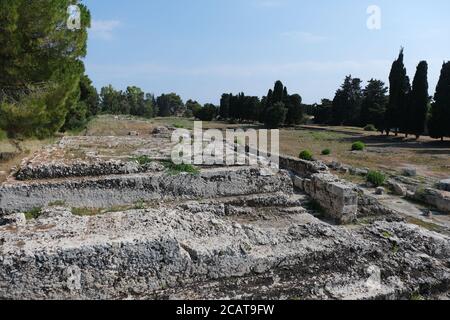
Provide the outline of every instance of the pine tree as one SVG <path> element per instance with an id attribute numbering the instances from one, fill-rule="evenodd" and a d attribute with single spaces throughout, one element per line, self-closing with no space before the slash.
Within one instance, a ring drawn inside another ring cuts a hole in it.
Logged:
<path id="1" fill-rule="evenodd" d="M 436 91 L 434 98 L 434 103 L 432 104 L 431 117 L 429 122 L 429 126 L 430 136 L 433 138 L 442 140 L 446 137 L 450 137 L 450 61 L 443 64 L 439 81 L 437 86 Z"/>
<path id="2" fill-rule="evenodd" d="M 287 110 L 282 102 L 277 102 L 268 108 L 266 113 L 265 126 L 270 129 L 276 129 L 283 125 L 286 119 L 287 111 L 289 110 Z"/>
<path id="3" fill-rule="evenodd" d="M 341 88 L 337 90 L 335 97 L 333 101 L 332 116 L 332 123 L 336 125 L 360 125 L 362 94 L 361 84 L 361 80 L 357 78 L 352 78 L 351 76 L 347 76 Z"/>
<path id="4" fill-rule="evenodd" d="M 363 126 L 368 125 L 373 125 L 381 132 L 385 131 L 384 122 L 384 116 L 386 111 L 386 107 L 388 102 L 387 93 L 388 90 L 385 86 L 384 82 L 379 80 L 371 79 L 368 83 L 366 87 L 363 91 L 364 96 L 361 109 L 361 122 Z"/>
<path id="5" fill-rule="evenodd" d="M 35 129 L 29 130 L 23 127 L 23 131 L 32 132 L 38 136 L 45 136 L 50 135 L 57 131 L 63 126 L 69 110 L 77 107 L 79 84 L 80 78 L 84 72 L 84 66 L 81 59 L 86 55 L 87 39 L 87 30 L 90 25 L 90 14 L 86 7 L 74 0 L 59 0 L 37 1 L 15 0 L 2 0 L 2 7 L 0 14 L 0 92 L 3 92 L 1 99 L 13 103 L 25 113 L 29 112 L 28 108 L 33 108 L 27 101 L 33 101 L 39 105 L 44 105 L 45 109 L 41 111 L 41 121 L 33 123 Z M 76 4 L 80 7 L 81 14 L 81 29 L 72 31 L 67 28 L 68 15 L 67 10 L 69 6 Z M 4 114 L 9 110 L 14 110 L 4 106 L 1 112 L 13 122 L 12 114 Z M 79 104 L 80 108 L 85 109 L 85 105 Z M 36 97 L 26 97 L 32 93 Z M 43 100 L 38 103 L 37 99 Z"/>
<path id="6" fill-rule="evenodd" d="M 386 118 L 386 132 L 388 136 L 392 129 L 395 129 L 397 135 L 401 127 L 404 127 L 405 119 L 405 114 L 402 114 L 405 108 L 407 101 L 407 95 L 409 82 L 403 60 L 404 60 L 404 49 L 401 48 L 398 59 L 393 63 L 389 77 L 390 85 L 389 101 L 385 116 Z"/>
<path id="7" fill-rule="evenodd" d="M 428 70 L 428 65 L 426 61 L 421 61 L 418 66 L 413 82 L 412 89 L 410 97 L 410 107 L 409 111 L 407 115 L 408 121 L 408 128 L 409 133 L 414 134 L 417 139 L 424 133 L 426 120 L 428 111 L 429 96 L 428 91 L 428 82 L 427 78 Z"/>

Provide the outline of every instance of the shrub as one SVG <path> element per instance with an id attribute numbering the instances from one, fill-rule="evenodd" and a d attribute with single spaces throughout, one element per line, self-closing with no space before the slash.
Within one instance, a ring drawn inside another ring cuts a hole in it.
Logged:
<path id="1" fill-rule="evenodd" d="M 383 186 L 386 180 L 386 177 L 382 172 L 374 171 L 370 171 L 367 176 L 367 181 L 371 183 L 377 187 Z"/>
<path id="2" fill-rule="evenodd" d="M 36 207 L 25 213 L 26 220 L 30 220 L 37 219 L 42 213 L 42 209 Z"/>
<path id="3" fill-rule="evenodd" d="M 308 150 L 306 150 L 302 151 L 299 155 L 299 158 L 303 160 L 309 161 L 313 161 L 313 156 L 312 152 Z"/>
<path id="4" fill-rule="evenodd" d="M 142 155 L 144 156 L 139 156 L 132 159 L 132 160 L 136 162 L 140 165 L 142 166 L 148 164 L 152 162 L 153 160 L 148 157 L 148 156 Z"/>
<path id="5" fill-rule="evenodd" d="M 372 132 L 376 131 L 376 127 L 372 124 L 370 124 L 364 127 L 364 131 L 371 132 Z"/>
<path id="6" fill-rule="evenodd" d="M 352 147 L 352 151 L 363 151 L 365 148 L 366 147 L 364 143 L 359 141 L 358 141 L 354 143 L 353 143 Z"/>
<path id="7" fill-rule="evenodd" d="M 329 149 L 325 149 L 321 152 L 323 153 L 321 154 L 326 156 L 331 154 L 331 150 Z"/>
<path id="8" fill-rule="evenodd" d="M 170 161 L 166 161 L 162 163 L 171 175 L 176 175 L 182 173 L 187 173 L 195 175 L 199 174 L 199 169 L 189 164 L 174 164 L 174 163 Z"/>

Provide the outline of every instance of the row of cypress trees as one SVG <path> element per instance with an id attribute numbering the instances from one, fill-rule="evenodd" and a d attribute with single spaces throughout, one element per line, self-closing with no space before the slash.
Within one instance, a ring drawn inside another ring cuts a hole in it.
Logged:
<path id="1" fill-rule="evenodd" d="M 268 128 L 278 128 L 284 125 L 295 125 L 300 123 L 303 119 L 303 112 L 302 99 L 299 94 L 289 94 L 287 89 L 281 81 L 276 81 L 274 88 L 269 90 L 267 96 L 264 96 L 261 100 L 257 97 L 253 96 L 246 96 L 243 92 L 237 95 L 229 94 L 223 94 L 220 102 L 219 115 L 222 120 L 231 120 L 241 122 L 247 121 L 264 123 Z"/>
<path id="2" fill-rule="evenodd" d="M 426 61 L 422 61 L 418 64 L 415 76 L 411 85 L 404 63 L 404 52 L 402 47 L 398 59 L 393 62 L 389 78 L 390 83 L 389 94 L 389 100 L 385 116 L 385 131 L 388 136 L 393 130 L 396 135 L 403 133 L 407 136 L 413 133 L 417 138 L 425 133 L 427 128 L 431 137 L 442 140 L 446 137 L 450 137 L 450 62 L 444 62 L 434 98 L 429 96 L 428 73 L 428 65 Z"/>

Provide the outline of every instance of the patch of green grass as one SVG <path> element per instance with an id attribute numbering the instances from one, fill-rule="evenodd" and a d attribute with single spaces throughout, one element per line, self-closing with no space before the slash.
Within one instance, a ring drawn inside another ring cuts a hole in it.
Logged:
<path id="1" fill-rule="evenodd" d="M 397 254 L 400 250 L 400 248 L 398 244 L 394 244 L 392 250 L 393 254 Z"/>
<path id="2" fill-rule="evenodd" d="M 331 154 L 331 150 L 329 149 L 324 149 L 321 154 L 325 156 L 327 156 Z"/>
<path id="3" fill-rule="evenodd" d="M 80 216 L 93 216 L 102 215 L 110 213 L 121 212 L 131 210 L 142 210 L 146 208 L 147 204 L 144 200 L 140 200 L 138 201 L 132 205 L 123 205 L 115 206 L 108 208 L 72 208 L 71 212 L 72 212 L 73 215 Z"/>
<path id="4" fill-rule="evenodd" d="M 138 163 L 138 164 L 142 166 L 150 163 L 154 161 L 147 156 L 145 155 L 142 156 L 140 156 L 132 158 L 132 161 L 134 161 Z"/>
<path id="5" fill-rule="evenodd" d="M 299 158 L 303 160 L 309 161 L 313 161 L 313 156 L 312 152 L 308 150 L 306 150 L 302 151 L 299 155 Z"/>
<path id="6" fill-rule="evenodd" d="M 372 184 L 376 187 L 378 187 L 383 186 L 386 180 L 386 176 L 381 172 L 377 171 L 370 171 L 367 176 L 367 182 L 373 183 Z"/>
<path id="7" fill-rule="evenodd" d="M 445 231 L 445 228 L 442 227 L 436 224 L 424 221 L 420 219 L 412 217 L 409 217 L 405 220 L 407 220 L 407 222 L 418 226 L 430 231 L 437 232 L 439 233 Z"/>
<path id="8" fill-rule="evenodd" d="M 410 298 L 410 300 L 415 301 L 424 301 L 425 299 L 420 293 L 416 292 L 412 294 Z"/>
<path id="9" fill-rule="evenodd" d="M 48 204 L 49 207 L 53 207 L 64 206 L 66 205 L 66 202 L 61 200 L 57 200 L 59 201 L 55 201 Z"/>
<path id="10" fill-rule="evenodd" d="M 169 173 L 169 174 L 173 175 L 177 175 L 181 173 L 186 173 L 194 175 L 198 175 L 201 171 L 196 167 L 192 165 L 188 164 L 174 164 L 173 162 L 169 161 L 164 161 L 162 163 Z"/>
<path id="11" fill-rule="evenodd" d="M 29 211 L 25 212 L 25 216 L 26 220 L 31 220 L 39 218 L 39 217 L 42 213 L 42 208 L 41 208 L 35 207 L 37 208 L 34 208 Z"/>
<path id="12" fill-rule="evenodd" d="M 352 144 L 352 151 L 365 151 L 363 150 L 367 147 L 366 146 L 363 142 L 359 141 L 358 141 Z"/>
<path id="13" fill-rule="evenodd" d="M 393 236 L 390 232 L 386 231 L 385 230 L 382 234 L 382 235 L 384 238 L 388 238 L 389 239 L 393 237 Z"/>
<path id="14" fill-rule="evenodd" d="M 146 205 L 145 201 L 144 200 L 140 200 L 138 201 L 134 204 L 133 209 L 137 210 L 141 210 L 145 209 Z"/>
<path id="15" fill-rule="evenodd" d="M 103 214 L 102 209 L 98 208 L 72 208 L 72 214 L 78 216 L 93 216 Z"/>

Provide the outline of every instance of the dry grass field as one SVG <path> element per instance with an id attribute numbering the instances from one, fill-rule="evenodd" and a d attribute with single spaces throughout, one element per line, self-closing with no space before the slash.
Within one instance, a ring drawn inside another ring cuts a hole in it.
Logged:
<path id="1" fill-rule="evenodd" d="M 360 128 L 344 127 L 332 127 L 302 126 L 297 128 L 285 129 L 280 130 L 280 149 L 281 153 L 297 157 L 302 150 L 309 150 L 313 153 L 315 158 L 329 162 L 334 161 L 360 168 L 368 168 L 372 170 L 379 170 L 389 173 L 398 173 L 405 167 L 412 167 L 416 169 L 419 176 L 430 177 L 438 179 L 450 177 L 450 141 L 441 142 L 424 137 L 416 141 L 412 138 L 406 140 L 403 136 L 395 137 L 385 137 L 376 132 L 366 132 Z M 114 116 L 104 115 L 95 118 L 90 122 L 85 130 L 72 134 L 92 136 L 127 136 L 131 132 L 137 132 L 141 138 L 149 135 L 156 126 L 168 126 L 178 128 L 193 129 L 193 119 L 178 118 L 174 117 L 166 118 L 145 119 L 126 116 Z M 18 165 L 23 158 L 46 145 L 57 140 L 55 139 L 41 141 L 35 140 L 17 141 L 13 142 L 9 140 L 0 141 L 0 153 L 18 153 L 11 158 L 0 160 L 0 182 L 4 180 L 11 168 Z M 221 122 L 203 122 L 203 129 L 209 129 L 258 128 L 251 125 L 246 126 Z M 351 145 L 356 141 L 363 141 L 367 147 L 364 152 L 351 152 Z M 322 155 L 323 149 L 329 149 L 332 153 L 326 156 Z"/>

